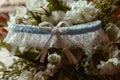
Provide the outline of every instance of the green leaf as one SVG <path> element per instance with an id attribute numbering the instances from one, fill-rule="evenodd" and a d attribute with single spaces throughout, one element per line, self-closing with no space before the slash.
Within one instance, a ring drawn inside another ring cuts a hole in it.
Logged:
<path id="1" fill-rule="evenodd" d="M 32 62 L 39 64 L 39 60 L 35 60 L 36 56 L 37 58 L 38 53 L 34 52 L 27 51 L 25 52 L 24 53 L 20 55 L 15 55 L 21 58 L 25 59 Z"/>
<path id="2" fill-rule="evenodd" d="M 0 61 L 0 66 L 3 68 L 0 68 L 0 72 L 3 72 L 7 69 L 4 63 Z"/>
<path id="3" fill-rule="evenodd" d="M 2 41 L 0 43 L 1 48 L 2 47 L 8 48 L 7 47 L 7 43 Z"/>
<path id="4" fill-rule="evenodd" d="M 49 4 L 48 6 L 51 12 L 57 10 L 61 10 L 65 12 L 70 9 L 64 4 L 63 5 L 63 1 L 55 0 L 48 0 Z"/>

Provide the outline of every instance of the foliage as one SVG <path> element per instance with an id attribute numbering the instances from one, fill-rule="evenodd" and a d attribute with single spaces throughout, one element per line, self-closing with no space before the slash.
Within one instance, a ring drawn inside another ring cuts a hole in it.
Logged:
<path id="1" fill-rule="evenodd" d="M 34 74 L 38 72 L 39 71 L 44 69 L 44 67 L 39 66 L 25 59 L 19 59 L 18 61 L 14 61 L 14 63 L 13 63 L 6 72 L 5 70 L 2 76 L 1 80 L 12 80 L 10 79 L 15 80 L 17 80 L 20 75 L 22 72 L 23 71 L 29 71 L 33 73 Z"/>
<path id="2" fill-rule="evenodd" d="M 103 26 L 105 26 L 106 24 L 110 22 L 112 23 L 117 23 L 118 20 L 120 19 L 117 16 L 119 16 L 119 14 L 116 15 L 117 10 L 120 8 L 120 5 L 119 5 L 120 4 L 120 1 L 119 0 L 100 0 L 98 1 L 98 0 L 93 0 L 93 1 L 96 4 L 96 6 L 100 10 L 100 13 L 98 17 L 98 19 L 102 20 Z M 109 14 L 108 13 L 109 13 Z M 116 16 L 115 15 L 116 15 Z"/>
<path id="3" fill-rule="evenodd" d="M 61 64 L 57 66 L 57 70 L 55 72 L 54 76 L 49 76 L 48 80 L 102 80 L 100 79 L 112 80 L 110 79 L 116 80 L 120 77 L 118 77 L 119 70 L 116 74 L 112 75 L 108 75 L 112 73 L 110 73 L 106 71 L 107 74 L 102 74 L 98 68 L 99 64 L 101 66 L 104 64 L 100 62 L 103 62 L 111 68 L 110 69 L 110 70 L 114 68 L 113 67 L 117 67 L 114 64 L 114 62 L 117 63 L 117 61 L 115 62 L 113 58 L 115 53 L 118 52 L 119 52 L 119 43 L 115 43 L 111 41 L 109 42 L 102 42 L 98 44 L 95 44 L 91 49 L 92 51 L 88 53 L 89 52 L 85 50 L 87 49 L 82 49 L 77 47 L 73 48 L 70 48 L 70 51 L 76 54 L 73 55 L 77 58 L 77 59 L 79 62 L 75 64 L 69 64 L 64 52 L 64 49 L 58 48 L 60 49 L 55 48 L 51 48 L 47 51 L 49 52 L 48 56 L 51 54 L 56 53 L 61 55 L 62 57 Z M 79 23 L 79 21 L 78 18 L 82 19 L 83 17 L 88 16 L 87 18 L 91 19 L 92 16 L 87 14 L 83 14 L 81 18 L 81 14 L 79 14 L 79 12 L 81 13 L 83 9 L 83 12 L 88 9 L 95 11 L 94 10 L 98 9 L 99 13 L 99 14 L 96 16 L 92 18 L 96 18 L 92 20 L 94 20 L 98 19 L 102 20 L 102 26 L 106 34 L 107 34 L 106 30 L 105 29 L 106 24 L 111 23 L 113 23 L 120 27 L 120 24 L 118 24 L 120 21 L 120 1 L 118 0 L 93 0 L 92 1 L 96 8 L 93 8 L 95 7 L 90 5 L 92 5 L 89 1 L 87 4 L 87 6 L 89 2 L 89 7 L 93 7 L 91 8 L 87 8 L 83 5 L 81 10 L 78 8 L 82 6 L 80 5 L 73 5 L 71 2 L 72 6 L 70 7 L 66 2 L 65 4 L 63 0 L 46 0 L 50 3 L 47 6 L 47 8 L 41 7 L 39 7 L 43 12 L 32 10 L 26 9 L 27 11 L 25 15 L 30 17 L 26 18 L 24 16 L 20 17 L 16 16 L 15 20 L 17 21 L 17 24 L 32 25 L 36 25 L 36 27 L 40 23 L 44 21 L 50 21 L 48 20 L 49 18 L 51 22 L 52 21 L 56 20 L 56 16 L 59 23 L 60 20 L 58 19 L 61 18 L 61 14 L 59 12 L 55 12 L 53 15 L 52 12 L 57 11 L 61 11 L 64 13 L 71 13 L 69 15 L 74 22 L 76 22 L 77 19 Z M 35 74 L 41 70 L 43 70 L 42 71 L 46 69 L 46 64 L 50 62 L 47 60 L 47 56 L 45 59 L 45 63 L 39 63 L 39 60 L 35 60 L 35 59 L 39 54 L 41 50 L 39 49 L 29 48 L 31 49 L 26 49 L 22 54 L 19 50 L 19 48 L 17 52 L 16 50 L 16 57 L 17 55 L 20 59 L 13 64 L 8 70 L 9 71 L 5 71 L 3 75 L 3 79 L 8 80 L 9 78 L 16 79 L 24 70 L 30 71 L 34 74 Z M 82 1 L 86 4 L 85 0 L 73 0 L 75 4 L 78 1 Z M 5 47 L 7 47 L 6 43 L 2 42 L 1 41 L 1 45 Z M 72 25 L 77 24 L 75 23 L 73 23 L 71 22 Z M 76 15 L 75 11 L 76 12 L 80 15 Z M 110 66 L 109 66 L 112 62 L 112 67 Z M 87 21 L 83 21 L 84 24 Z M 58 23 L 56 21 L 55 25 Z M 77 17 L 75 19 L 74 17 L 76 16 Z M 72 12 L 72 8 L 74 9 Z M 75 16 L 72 14 L 74 13 L 75 15 Z M 115 36 L 112 34 L 111 32 L 112 36 Z M 84 7 L 84 11 L 83 8 L 83 6 Z M 67 14 L 63 15 L 65 16 Z M 112 60 L 112 58 L 113 59 L 113 63 Z M 86 55 L 89 54 L 91 55 Z M 12 73 L 11 71 L 12 69 Z"/>
<path id="4" fill-rule="evenodd" d="M 49 4 L 48 6 L 51 12 L 57 10 L 61 10 L 65 12 L 69 9 L 65 4 L 64 5 L 62 0 L 61 1 L 59 0 L 48 0 Z"/>

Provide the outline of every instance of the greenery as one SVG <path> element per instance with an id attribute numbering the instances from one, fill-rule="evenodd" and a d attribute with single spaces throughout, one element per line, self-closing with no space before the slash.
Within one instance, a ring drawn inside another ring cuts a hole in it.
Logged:
<path id="1" fill-rule="evenodd" d="M 64 5 L 62 0 L 48 0 L 49 4 L 50 5 L 48 5 L 51 12 L 56 10 L 60 10 L 65 12 L 69 9 L 66 5 L 65 3 Z"/>
<path id="2" fill-rule="evenodd" d="M 50 80 L 104 80 L 119 80 L 120 76 L 119 78 L 120 71 L 119 70 L 116 74 L 110 75 L 106 74 L 102 74 L 98 68 L 97 70 L 97 65 L 101 63 L 101 61 L 107 62 L 110 58 L 113 58 L 113 56 L 116 50 L 116 47 L 120 49 L 120 43 L 115 43 L 111 41 L 109 42 L 101 42 L 92 46 L 92 51 L 91 53 L 87 53 L 89 52 L 85 50 L 87 49 L 83 49 L 76 47 L 74 48 L 70 48 L 70 51 L 76 54 L 73 55 L 78 59 L 76 60 L 80 61 L 76 64 L 69 64 L 64 52 L 64 49 L 58 48 L 60 49 L 55 48 L 51 48 L 48 50 L 49 54 L 56 53 L 61 54 L 62 56 L 61 64 L 57 67 L 57 70 L 53 77 L 52 75 L 47 79 Z M 17 49 L 15 56 L 19 57 L 20 58 L 18 61 L 14 61 L 14 62 L 6 72 L 5 70 L 1 79 L 2 80 L 8 80 L 11 78 L 14 80 L 16 80 L 24 70 L 30 71 L 34 74 L 35 74 L 40 71 L 44 71 L 46 69 L 46 65 L 48 62 L 46 57 L 45 59 L 45 63 L 39 63 L 39 60 L 35 60 L 36 56 L 40 53 L 41 49 L 39 49 L 31 48 L 26 50 L 22 53 Z M 99 12 L 98 16 L 95 18 L 102 20 L 102 26 L 106 34 L 105 28 L 106 24 L 110 23 L 114 23 L 116 26 L 120 28 L 120 0 L 89 0 L 87 1 L 92 1 L 95 5 L 98 8 Z M 45 12 L 45 14 L 41 14 L 33 11 L 29 11 L 28 9 L 27 15 L 31 16 L 27 19 L 20 18 L 20 17 L 16 19 L 17 23 L 21 23 L 25 21 L 24 20 L 28 21 L 28 24 L 33 25 L 37 25 L 41 22 L 42 22 L 41 16 L 46 15 L 47 17 L 50 16 L 52 11 L 61 10 L 65 12 L 70 9 L 70 8 L 65 5 L 67 4 L 62 2 L 64 1 L 60 0 L 48 0 L 49 4 L 48 3 L 49 10 L 43 9 Z M 7 47 L 10 49 L 6 43 L 2 42 L 1 41 L 1 46 L 6 47 Z M 86 53 L 91 54 L 90 56 L 86 55 Z M 114 35 L 112 34 L 112 36 L 116 36 Z M 120 57 L 119 55 L 118 57 Z"/>
<path id="3" fill-rule="evenodd" d="M 118 20 L 119 22 L 119 18 L 117 16 L 120 14 L 116 15 L 117 11 L 120 7 L 119 3 L 120 5 L 120 0 L 98 0 L 100 1 L 96 0 L 93 0 L 93 1 L 96 5 L 96 6 L 100 11 L 100 15 L 99 13 L 98 19 L 102 20 L 103 26 L 103 28 L 106 24 L 111 22 L 112 23 L 117 23 Z M 118 26 L 120 26 L 119 24 Z M 108 13 L 109 13 L 109 14 L 108 15 Z"/>
<path id="4" fill-rule="evenodd" d="M 2 76 L 1 80 L 10 80 L 10 79 L 14 80 L 18 79 L 18 78 L 22 72 L 23 71 L 29 71 L 33 73 L 34 74 L 38 72 L 39 71 L 44 69 L 44 67 L 37 65 L 32 62 L 29 61 L 25 59 L 21 59 L 21 58 L 17 61 L 15 60 L 13 64 L 12 64 L 6 72 L 5 70 Z"/>

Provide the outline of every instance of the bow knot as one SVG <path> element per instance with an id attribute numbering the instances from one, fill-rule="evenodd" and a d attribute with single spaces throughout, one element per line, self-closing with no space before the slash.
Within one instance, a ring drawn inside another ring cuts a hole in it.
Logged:
<path id="1" fill-rule="evenodd" d="M 63 21 L 59 22 L 56 26 L 56 27 L 52 24 L 49 22 L 43 22 L 39 24 L 39 28 L 45 30 L 46 31 L 50 31 L 43 28 L 42 27 L 46 25 L 48 25 L 53 29 L 49 32 L 51 32 L 51 34 L 48 40 L 44 46 L 43 47 L 41 51 L 37 57 L 35 58 L 38 59 L 40 58 L 40 62 L 44 62 L 44 60 L 47 54 L 47 52 L 49 48 L 51 43 L 54 36 L 56 36 L 56 37 L 58 41 L 59 42 L 56 42 L 61 44 L 56 47 L 60 46 L 62 48 L 66 48 L 65 51 L 65 53 L 67 57 L 70 62 L 71 63 L 75 63 L 73 64 L 77 63 L 77 59 L 75 58 L 71 52 L 67 47 L 65 44 L 65 43 L 61 37 L 60 34 L 60 30 L 59 29 L 62 24 L 65 24 L 68 28 L 69 26 L 69 25 L 66 21 Z"/>
<path id="2" fill-rule="evenodd" d="M 59 29 L 56 27 L 54 27 L 51 32 L 52 33 L 55 35 L 58 35 L 56 34 L 60 33 Z"/>

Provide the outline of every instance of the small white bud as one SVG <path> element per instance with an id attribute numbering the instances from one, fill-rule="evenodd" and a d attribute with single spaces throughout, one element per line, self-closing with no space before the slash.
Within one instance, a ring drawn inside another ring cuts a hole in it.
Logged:
<path id="1" fill-rule="evenodd" d="M 48 57 L 48 59 L 49 63 L 54 64 L 60 64 L 61 58 L 61 56 L 55 53 L 54 54 L 50 54 Z"/>
<path id="2" fill-rule="evenodd" d="M 45 15 L 42 15 L 41 18 L 42 21 L 47 21 L 48 19 L 49 18 Z"/>
<path id="3" fill-rule="evenodd" d="M 56 65 L 52 64 L 50 64 L 48 63 L 47 67 L 46 72 L 49 76 L 53 76 L 55 72 L 56 68 Z"/>
<path id="4" fill-rule="evenodd" d="M 45 73 L 41 71 L 37 72 L 39 73 L 36 73 L 33 80 L 45 80 L 45 78 L 43 74 Z"/>

